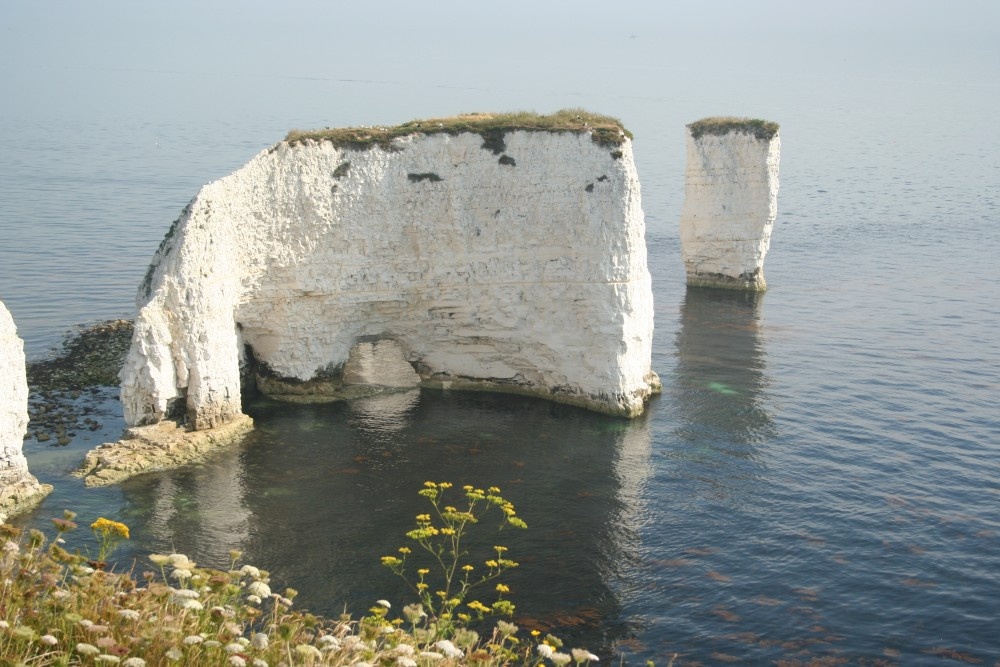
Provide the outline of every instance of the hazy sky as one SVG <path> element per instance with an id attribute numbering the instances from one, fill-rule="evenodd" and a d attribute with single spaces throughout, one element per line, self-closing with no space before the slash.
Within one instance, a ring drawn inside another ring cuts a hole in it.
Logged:
<path id="1" fill-rule="evenodd" d="M 198 66 L 225 71 L 245 71 L 249 68 L 303 75 L 344 64 L 356 69 L 390 62 L 403 73 L 433 66 L 439 57 L 476 61 L 482 54 L 549 46 L 556 54 L 566 41 L 590 43 L 593 58 L 601 58 L 601 46 L 622 38 L 669 40 L 734 38 L 751 44 L 828 33 L 847 41 L 921 35 L 929 40 L 962 33 L 975 40 L 989 36 L 1000 37 L 1000 3 L 995 0 L 843 0 L 825 3 L 787 0 L 692 2 L 628 1 L 612 3 L 589 0 L 558 2 L 511 0 L 501 3 L 456 1 L 419 3 L 397 0 L 348 3 L 316 0 L 174 0 L 156 3 L 115 0 L 4 0 L 0 5 L 0 54 L 4 69 L 50 67 L 144 67 L 185 69 Z"/>

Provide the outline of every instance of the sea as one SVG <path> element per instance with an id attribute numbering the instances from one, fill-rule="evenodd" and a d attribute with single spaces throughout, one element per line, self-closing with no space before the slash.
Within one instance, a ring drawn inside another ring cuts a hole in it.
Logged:
<path id="1" fill-rule="evenodd" d="M 405 544 L 427 480 L 500 487 L 529 528 L 495 533 L 484 519 L 479 545 L 506 545 L 519 566 L 506 578 L 519 627 L 541 629 L 621 664 L 902 665 L 1000 664 L 1000 50 L 1000 38 L 970 10 L 939 29 L 874 8 L 873 26 L 780 3 L 799 23 L 755 16 L 748 3 L 730 3 L 717 31 L 693 13 L 687 28 L 652 8 L 629 17 L 593 2 L 574 9 L 516 3 L 516 12 L 444 3 L 440 12 L 390 2 L 390 10 L 309 5 L 317 14 L 278 15 L 260 2 L 226 12 L 215 3 L 138 10 L 129 3 L 65 4 L 45 21 L 33 21 L 42 10 L 20 1 L 4 7 L 0 118 L 0 296 L 14 318 L 30 361 L 47 357 L 79 326 L 135 314 L 135 292 L 163 234 L 201 185 L 229 174 L 294 128 L 388 124 L 465 112 L 582 108 L 619 117 L 633 133 L 656 310 L 652 362 L 664 385 L 641 418 L 625 420 L 523 397 L 422 390 L 329 405 L 287 405 L 248 399 L 257 428 L 245 441 L 197 466 L 145 475 L 109 488 L 90 490 L 69 474 L 89 448 L 118 438 L 124 426 L 114 389 L 81 396 L 100 427 L 79 431 L 68 446 L 25 439 L 30 471 L 56 491 L 19 523 L 48 530 L 49 519 L 73 508 L 84 525 L 101 515 L 129 524 L 133 537 L 117 554 L 118 567 L 142 569 L 149 553 L 183 552 L 203 565 L 226 566 L 230 548 L 271 573 L 272 589 L 298 589 L 297 606 L 317 613 L 362 615 L 379 598 L 401 609 L 413 596 L 379 561 Z M 678 231 L 684 184 L 686 124 L 711 114 L 757 117 L 781 123 L 779 210 L 765 267 L 768 290 L 760 295 L 686 287 Z M 72 541 L 93 549 L 84 528 Z"/>

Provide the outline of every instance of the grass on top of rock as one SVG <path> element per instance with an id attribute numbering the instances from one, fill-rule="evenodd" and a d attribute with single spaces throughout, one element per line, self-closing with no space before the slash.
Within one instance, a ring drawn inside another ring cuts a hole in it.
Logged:
<path id="1" fill-rule="evenodd" d="M 752 135 L 756 138 L 762 140 L 769 140 L 777 134 L 779 129 L 779 123 L 759 119 L 735 117 L 710 117 L 699 120 L 687 125 L 693 138 L 697 139 L 705 135 L 723 136 L 732 133 L 739 133 Z"/>
<path id="2" fill-rule="evenodd" d="M 446 133 L 453 136 L 463 133 L 476 133 L 484 138 L 484 147 L 498 154 L 503 152 L 503 135 L 512 131 L 590 133 L 594 142 L 609 147 L 621 145 L 626 138 L 632 139 L 632 135 L 617 118 L 593 113 L 580 109 L 565 109 L 546 115 L 526 111 L 503 113 L 469 113 L 450 117 L 415 120 L 395 126 L 372 126 L 322 129 L 318 130 L 291 130 L 284 140 L 293 145 L 310 140 L 331 142 L 338 147 L 363 150 L 376 146 L 393 151 L 393 139 L 416 134 Z"/>

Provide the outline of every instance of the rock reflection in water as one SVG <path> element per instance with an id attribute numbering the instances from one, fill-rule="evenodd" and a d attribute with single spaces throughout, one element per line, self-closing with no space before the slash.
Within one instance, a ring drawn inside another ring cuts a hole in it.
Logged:
<path id="1" fill-rule="evenodd" d="M 689 287 L 680 309 L 681 323 L 676 339 L 677 361 L 676 381 L 672 385 L 682 409 L 678 411 L 679 422 L 674 433 L 687 442 L 712 442 L 732 456 L 751 458 L 755 456 L 753 445 L 773 435 L 773 421 L 765 406 L 764 394 L 769 382 L 766 373 L 766 354 L 761 333 L 761 310 L 765 293 Z"/>
<path id="2" fill-rule="evenodd" d="M 225 562 L 217 547 L 204 554 L 197 537 L 229 528 L 231 535 L 225 546 L 243 549 L 245 561 L 271 570 L 274 584 L 299 589 L 298 605 L 318 613 L 339 614 L 346 608 L 358 616 L 380 597 L 401 605 L 413 599 L 403 584 L 379 564 L 379 558 L 404 546 L 415 515 L 430 508 L 417 493 L 426 479 L 501 488 L 530 526 L 528 531 L 483 531 L 483 538 L 471 542 L 473 565 L 480 565 L 495 544 L 504 544 L 521 565 L 506 577 L 521 625 L 554 630 L 598 650 L 613 644 L 621 632 L 614 579 L 621 568 L 635 559 L 635 527 L 642 512 L 637 503 L 648 466 L 650 435 L 647 419 L 626 421 L 544 401 L 513 396 L 420 390 L 343 403 L 292 406 L 262 399 L 247 408 L 258 426 L 241 448 L 199 468 L 153 475 L 124 486 L 127 503 L 155 515 L 145 519 L 149 549 L 184 548 L 195 560 Z M 178 486 L 184 489 L 199 512 L 186 513 L 177 508 Z M 228 521 L 204 509 L 215 503 L 234 513 Z"/>
<path id="3" fill-rule="evenodd" d="M 245 502 L 247 491 L 241 461 L 234 451 L 209 460 L 203 466 L 147 475 L 122 483 L 128 520 L 141 543 L 138 549 L 163 553 L 181 552 L 204 564 L 219 567 L 229 564 L 229 549 L 240 548 L 250 534 L 251 517 Z"/>

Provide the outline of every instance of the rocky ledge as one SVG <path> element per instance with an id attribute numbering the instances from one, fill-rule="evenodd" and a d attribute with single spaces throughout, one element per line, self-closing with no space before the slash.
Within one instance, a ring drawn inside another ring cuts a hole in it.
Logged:
<path id="1" fill-rule="evenodd" d="M 212 452 L 233 444 L 253 429 L 253 421 L 249 416 L 242 416 L 219 427 L 198 431 L 191 431 L 172 420 L 166 420 L 152 425 L 133 427 L 126 430 L 122 439 L 113 443 L 106 443 L 88 452 L 82 464 L 73 474 L 82 477 L 86 486 L 91 487 L 103 486 L 119 482 L 142 473 L 173 468 L 201 461 Z"/>

